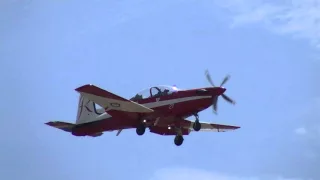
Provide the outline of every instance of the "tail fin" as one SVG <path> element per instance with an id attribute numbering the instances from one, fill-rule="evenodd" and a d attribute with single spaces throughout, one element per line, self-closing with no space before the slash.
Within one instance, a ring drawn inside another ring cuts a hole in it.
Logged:
<path id="1" fill-rule="evenodd" d="M 96 109 L 96 104 L 92 101 L 85 97 L 80 94 L 79 98 L 78 109 L 76 120 L 76 124 L 80 124 L 90 122 L 95 121 L 97 117 L 98 116 L 104 113 L 104 109 Z"/>
<path id="2" fill-rule="evenodd" d="M 85 97 L 93 101 L 98 104 L 102 107 L 108 110 L 112 110 L 129 112 L 140 113 L 149 113 L 153 112 L 153 110 L 140 104 L 134 102 L 126 99 L 117 95 L 112 93 L 93 85 L 89 84 L 80 87 L 76 89 L 75 90 Z"/>

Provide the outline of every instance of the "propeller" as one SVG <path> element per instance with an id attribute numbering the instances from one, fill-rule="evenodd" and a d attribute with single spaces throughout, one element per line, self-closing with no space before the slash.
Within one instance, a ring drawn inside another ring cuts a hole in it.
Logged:
<path id="1" fill-rule="evenodd" d="M 213 99 L 212 108 L 213 106 L 213 111 L 216 115 L 217 113 L 217 108 L 218 96 L 215 96 Z M 216 87 L 213 82 L 209 73 L 207 69 L 205 73 L 207 79 L 212 86 L 215 87 Z M 220 95 L 228 102 L 232 104 L 235 104 L 235 101 L 231 99 L 231 98 L 224 94 Z M 230 75 L 227 75 L 223 80 L 220 85 L 219 87 L 221 87 L 230 79 Z"/>

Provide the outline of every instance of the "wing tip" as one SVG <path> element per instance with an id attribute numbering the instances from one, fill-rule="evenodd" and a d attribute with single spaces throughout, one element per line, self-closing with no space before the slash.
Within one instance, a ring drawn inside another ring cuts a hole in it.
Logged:
<path id="1" fill-rule="evenodd" d="M 231 126 L 228 128 L 226 129 L 232 130 L 236 130 L 242 128 L 239 126 Z"/>

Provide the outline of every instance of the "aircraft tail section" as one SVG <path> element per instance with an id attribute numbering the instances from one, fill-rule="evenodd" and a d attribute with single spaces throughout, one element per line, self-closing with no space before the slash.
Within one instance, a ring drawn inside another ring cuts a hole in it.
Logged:
<path id="1" fill-rule="evenodd" d="M 76 91 L 86 98 L 96 103 L 102 107 L 107 110 L 112 110 L 128 112 L 139 113 L 149 113 L 154 111 L 142 105 L 129 100 L 112 93 L 102 89 L 96 86 L 87 84 L 76 89 Z"/>
<path id="2" fill-rule="evenodd" d="M 71 123 L 59 121 L 51 121 L 46 123 L 44 123 L 52 127 L 62 130 L 66 132 L 72 132 L 72 128 L 76 125 Z"/>
<path id="3" fill-rule="evenodd" d="M 96 118 L 105 112 L 104 109 L 96 109 L 96 105 L 95 103 L 84 96 L 80 94 L 79 98 L 77 114 L 76 120 L 76 124 L 81 124 L 94 121 Z"/>
<path id="4" fill-rule="evenodd" d="M 72 131 L 75 126 L 76 126 L 76 124 L 68 123 L 69 122 L 55 121 L 51 121 L 46 123 L 44 123 L 52 127 L 62 130 L 66 132 L 72 133 L 73 135 Z M 96 132 L 98 133 L 90 134 L 87 136 L 96 137 L 100 136 L 104 133 L 102 132 Z"/>

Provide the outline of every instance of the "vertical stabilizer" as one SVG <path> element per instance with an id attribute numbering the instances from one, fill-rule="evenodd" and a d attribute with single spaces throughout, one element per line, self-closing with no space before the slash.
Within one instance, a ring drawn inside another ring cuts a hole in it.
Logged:
<path id="1" fill-rule="evenodd" d="M 98 116 L 102 114 L 103 114 L 104 110 L 102 109 L 97 110 L 94 102 L 81 95 L 79 97 L 78 110 L 76 120 L 76 124 L 81 124 L 90 122 L 95 121 Z"/>

